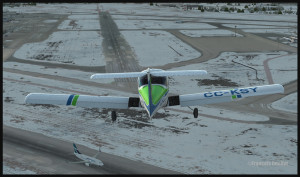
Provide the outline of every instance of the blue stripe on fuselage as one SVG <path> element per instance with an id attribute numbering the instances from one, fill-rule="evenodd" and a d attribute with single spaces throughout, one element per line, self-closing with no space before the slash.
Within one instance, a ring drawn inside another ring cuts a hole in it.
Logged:
<path id="1" fill-rule="evenodd" d="M 74 96 L 75 95 L 70 95 L 69 97 L 66 105 L 70 105 Z"/>
<path id="2" fill-rule="evenodd" d="M 152 114 L 155 110 L 156 110 L 158 106 L 161 102 L 162 98 L 164 98 L 167 94 L 168 94 L 169 90 L 163 95 L 165 96 L 161 97 L 161 98 L 155 106 L 152 102 L 152 99 L 151 102 L 149 100 L 149 105 L 146 105 L 147 108 L 151 116 Z"/>

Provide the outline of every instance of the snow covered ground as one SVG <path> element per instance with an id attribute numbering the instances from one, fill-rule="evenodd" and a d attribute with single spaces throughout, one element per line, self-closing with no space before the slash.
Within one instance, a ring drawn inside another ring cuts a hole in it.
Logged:
<path id="1" fill-rule="evenodd" d="M 185 35 L 192 37 L 204 37 L 221 36 L 234 36 L 236 35 L 236 37 L 242 37 L 244 36 L 237 33 L 235 34 L 234 32 L 228 30 L 216 29 L 209 29 L 207 30 L 181 30 L 179 31 Z"/>
<path id="2" fill-rule="evenodd" d="M 251 25 L 235 24 L 223 24 L 223 26 L 233 28 L 235 28 L 236 25 L 236 28 L 242 29 L 245 28 L 256 28 L 254 29 L 265 28 L 263 29 L 268 28 L 277 28 L 275 29 L 282 28 L 286 28 L 286 27 L 270 26 L 255 25 Z"/>
<path id="3" fill-rule="evenodd" d="M 297 113 L 298 111 L 298 102 L 297 100 L 298 96 L 297 98 L 298 93 L 297 92 L 292 94 L 291 94 L 279 100 L 278 100 L 271 104 L 271 107 L 277 109 L 290 112 L 294 112 Z"/>
<path id="4" fill-rule="evenodd" d="M 40 60 L 52 62 L 73 64 L 81 66 L 104 66 L 106 63 L 104 57 L 102 53 L 102 43 L 103 37 L 95 31 L 58 31 L 51 34 L 47 40 L 41 42 L 24 44 L 23 46 L 14 53 L 14 57 L 22 59 L 33 60 Z"/>
<path id="5" fill-rule="evenodd" d="M 269 64 L 268 64 L 271 69 L 270 70 L 272 74 L 274 83 L 278 83 L 285 84 L 297 79 L 298 66 L 298 62 L 297 55 L 295 54 L 291 55 L 289 55 L 281 57 L 275 58 L 269 61 Z"/>
<path id="6" fill-rule="evenodd" d="M 100 30 L 100 27 L 99 20 L 81 19 L 79 20 L 66 20 L 61 23 L 58 27 L 58 29 L 69 30 Z"/>
<path id="7" fill-rule="evenodd" d="M 121 33 L 132 48 L 137 56 L 136 58 L 138 61 L 140 66 L 145 66 L 145 67 L 153 65 L 155 63 L 159 63 L 160 65 L 193 59 L 201 56 L 201 53 L 200 53 L 171 34 L 167 32 L 163 31 L 155 30 L 149 30 L 145 31 L 121 31 Z"/>
<path id="8" fill-rule="evenodd" d="M 47 74 L 47 75 L 60 76 L 70 78 L 79 79 L 87 81 L 95 82 L 100 83 L 110 83 L 114 82 L 114 79 L 108 79 L 110 78 L 104 79 L 99 80 L 97 79 L 90 79 L 91 74 L 95 74 L 95 72 L 86 72 L 78 70 L 74 70 L 59 68 L 48 68 L 41 66 L 37 65 L 25 64 L 23 63 L 21 64 L 17 62 L 5 62 L 4 64 L 3 62 L 3 67 L 6 68 L 18 69 L 20 70 L 33 72 Z"/>
<path id="9" fill-rule="evenodd" d="M 63 90 L 48 87 L 55 83 L 56 87 L 87 91 L 97 93 L 104 89 L 98 88 L 77 86 L 71 83 L 54 81 L 4 72 L 4 77 L 16 80 L 14 81 L 3 79 L 3 124 L 43 134 L 48 136 L 76 142 L 97 150 L 99 145 L 103 151 L 136 160 L 140 160 L 146 163 L 190 174 L 203 174 L 211 173 L 215 174 L 256 173 L 289 173 L 294 174 L 297 170 L 297 130 L 297 126 L 285 125 L 273 125 L 238 123 L 233 121 L 244 119 L 238 111 L 229 111 L 203 107 L 199 108 L 201 114 L 208 115 L 197 119 L 192 118 L 191 113 L 185 113 L 186 108 L 174 107 L 176 109 L 165 113 L 162 109 L 152 123 L 148 123 L 145 111 L 140 112 L 136 109 L 125 111 L 119 111 L 118 123 L 111 125 L 108 110 L 89 109 L 60 106 L 33 106 L 24 104 L 24 97 L 30 92 L 67 93 Z M 232 118 L 232 121 L 216 120 L 208 116 L 219 114 L 218 116 Z M 265 117 L 249 114 L 245 120 L 249 120 L 253 117 L 258 121 L 266 121 Z M 260 162 L 280 163 L 284 161 L 284 165 L 256 165 Z M 116 93 L 105 91 L 102 94 L 116 95 Z M 31 86 L 38 83 L 46 86 Z M 22 76 L 22 82 L 18 82 Z M 122 95 L 121 91 L 118 95 Z"/>
<path id="10" fill-rule="evenodd" d="M 110 110 L 104 109 L 90 109 L 61 106 L 36 106 L 24 104 L 24 98 L 29 92 L 54 93 L 78 93 L 82 92 L 97 95 L 137 96 L 135 94 L 66 82 L 11 73 L 3 71 L 3 124 L 43 134 L 49 136 L 82 144 L 96 150 L 101 146 L 102 151 L 136 160 L 140 160 L 146 163 L 189 174 L 297 174 L 297 125 L 271 125 L 258 123 L 269 120 L 266 116 L 222 109 L 217 109 L 211 106 L 198 106 L 202 118 L 194 119 L 189 108 L 175 107 L 167 111 L 159 110 L 152 123 L 148 122 L 146 112 L 138 109 L 122 110 L 118 112 L 118 123 L 114 124 L 110 123 Z M 297 55 L 284 52 L 252 53 L 236 53 L 231 51 L 222 53 L 215 59 L 202 63 L 173 68 L 172 70 L 195 69 L 203 69 L 208 71 L 208 75 L 201 78 L 185 77 L 175 77 L 170 79 L 170 92 L 176 94 L 185 94 L 247 86 L 268 84 L 263 64 L 266 59 L 281 56 L 268 62 L 275 83 L 286 83 L 297 79 Z M 91 20 L 95 22 L 97 4 L 43 4 L 38 4 L 37 7 L 3 8 L 3 11 L 7 10 L 19 12 L 34 13 L 43 12 L 48 13 L 71 14 L 68 20 L 62 23 L 62 29 L 69 29 L 68 25 L 73 20 L 81 27 L 71 31 L 61 31 L 53 33 L 47 40 L 39 43 L 24 44 L 15 54 L 16 58 L 29 59 L 39 57 L 48 62 L 60 62 L 86 66 L 104 66 L 105 62 L 102 52 L 102 36 L 94 31 L 76 31 L 80 29 L 93 29 L 97 26 L 88 26 L 84 20 Z M 177 23 L 173 20 L 165 22 L 149 20 L 129 20 L 126 27 L 125 20 L 118 15 L 112 15 L 121 29 L 135 29 L 131 31 L 120 31 L 135 51 L 140 65 L 144 66 L 158 62 L 162 65 L 168 63 L 187 60 L 201 56 L 201 54 L 162 29 L 177 28 L 184 24 L 187 29 L 199 28 L 209 28 L 214 31 L 216 27 L 203 23 Z M 116 4 L 112 3 L 104 4 L 100 3 L 98 8 L 108 10 L 112 14 L 127 13 L 137 15 L 151 15 L 155 18 L 172 18 L 177 17 L 180 11 L 180 17 L 199 17 L 199 11 L 184 11 L 177 9 L 158 6 L 149 6 L 149 3 L 141 4 L 122 3 Z M 61 69 L 44 68 L 40 66 L 5 62 L 3 67 L 87 80 L 92 73 Z M 243 14 L 235 15 L 224 13 L 206 13 L 201 13 L 201 17 L 247 20 L 252 20 L 256 19 L 274 21 L 275 25 L 291 20 L 297 22 L 297 15 L 273 15 Z M 297 92 L 273 103 L 270 107 L 297 113 Z M 4 173 L 37 173 L 28 170 L 16 169 L 4 164 Z M 228 35 L 227 31 L 218 31 L 217 35 Z M 219 81 L 219 85 L 210 84 L 212 80 Z M 252 27 L 258 28 L 260 23 L 253 23 Z M 140 30 L 153 27 L 159 30 Z M 257 78 L 254 70 L 249 67 L 255 68 L 258 74 Z M 246 121 L 257 121 L 257 123 L 246 123 Z M 199 32 L 192 35 L 200 35 Z M 147 44 L 140 41 L 148 41 Z"/>
<path id="11" fill-rule="evenodd" d="M 136 109 L 125 111 L 119 111 L 119 123 L 114 125 L 109 122 L 110 113 L 106 110 L 98 110 L 60 106 L 48 107 L 24 105 L 24 98 L 30 92 L 65 93 L 71 92 L 49 87 L 54 85 L 59 88 L 65 88 L 100 95 L 110 95 L 129 96 L 128 93 L 110 91 L 104 89 L 45 79 L 4 72 L 3 78 L 12 79 L 16 81 L 3 80 L 4 125 L 7 125 L 41 133 L 45 135 L 70 141 L 75 141 L 79 144 L 84 144 L 96 150 L 100 145 L 103 151 L 162 167 L 185 173 L 196 174 L 220 173 L 224 174 L 241 173 L 296 173 L 297 165 L 296 151 L 297 147 L 297 126 L 285 125 L 270 125 L 239 123 L 234 120 L 253 121 L 265 121 L 269 118 L 257 114 L 247 114 L 236 111 L 222 110 L 207 106 L 199 106 L 200 119 L 193 119 L 188 108 L 177 107 L 169 112 L 159 111 L 157 116 L 150 125 L 145 118 L 147 114 Z M 268 54 L 274 57 L 274 53 L 262 54 L 243 54 L 237 57 L 236 53 L 222 53 L 219 58 L 211 61 L 210 66 L 218 67 L 222 65 L 229 70 L 230 59 L 242 60 L 250 56 L 255 56 L 252 64 L 259 64 Z M 181 87 L 180 93 L 192 93 L 192 81 L 186 82 L 186 79 L 177 80 L 176 85 L 170 85 L 172 92 L 176 88 Z M 217 116 L 230 119 L 230 121 L 211 119 L 210 116 Z M 69 77 L 73 72 L 64 70 L 64 76 Z M 77 78 L 86 77 L 86 73 L 78 74 Z M 23 84 L 27 82 L 34 84 L 41 84 L 45 86 Z M 3 67 L 13 66 L 8 61 Z M 31 65 L 26 65 L 23 70 L 28 70 Z M 193 65 L 188 68 L 192 69 L 199 67 Z M 237 72 L 246 71 L 242 67 Z M 287 53 L 282 52 L 277 54 L 283 55 Z M 217 64 L 219 59 L 223 64 Z M 227 73 L 227 78 L 233 77 Z M 295 102 L 289 104 L 294 107 Z M 244 78 L 245 85 L 248 80 Z M 224 64 L 227 60 L 228 65 Z M 181 86 L 180 83 L 185 83 Z"/>
<path id="12" fill-rule="evenodd" d="M 84 13 L 97 14 L 96 8 L 97 10 L 97 4 L 81 3 L 46 3 L 48 4 L 42 3 L 37 3 L 37 5 L 35 6 L 28 6 L 12 7 L 4 6 L 3 8 L 3 12 L 8 11 L 10 11 L 20 13 L 44 13 L 63 14 L 80 13 Z"/>
<path id="13" fill-rule="evenodd" d="M 7 165 L 3 165 L 3 174 L 37 174 L 36 172 L 29 170 L 25 169 L 21 169 L 17 167 L 11 167 Z"/>
<path id="14" fill-rule="evenodd" d="M 197 64 L 193 64 L 181 67 L 174 68 L 170 70 L 198 69 L 205 70 L 209 73 L 203 76 L 199 79 L 192 78 L 188 79 L 184 79 L 181 77 L 175 77 L 171 79 L 170 86 L 176 85 L 176 87 L 171 87 L 175 93 L 179 93 L 198 92 L 200 87 L 200 91 L 206 91 L 212 89 L 225 89 L 229 87 L 241 87 L 245 86 L 258 85 L 269 84 L 266 75 L 263 64 L 263 62 L 269 58 L 277 57 L 279 58 L 269 61 L 272 74 L 275 83 L 284 84 L 297 79 L 297 71 L 295 67 L 297 66 L 297 56 L 296 54 L 285 56 L 288 53 L 284 52 L 253 53 L 255 52 L 247 53 L 225 52 L 220 54 L 220 56 L 214 59 L 204 62 Z M 218 85 L 205 84 L 205 81 L 214 80 L 216 81 L 222 79 L 220 78 L 227 79 L 227 82 L 224 81 Z M 189 88 L 186 90 L 182 89 L 185 85 L 189 85 Z M 256 70 L 257 72 L 257 78 L 256 75 Z M 285 62 L 288 60 L 290 62 Z M 284 56 L 282 57 L 278 57 L 279 56 Z"/>
<path id="15" fill-rule="evenodd" d="M 181 23 L 177 23 L 174 21 L 168 21 L 148 20 L 114 20 L 120 30 L 127 29 L 206 29 L 217 28 L 217 27 L 204 23 L 187 23 L 189 22 Z"/>
<path id="16" fill-rule="evenodd" d="M 198 21 L 205 22 L 215 22 L 227 24 L 228 23 L 232 23 L 238 26 L 245 25 L 255 25 L 270 26 L 270 28 L 273 28 L 284 27 L 288 26 L 296 28 L 297 26 L 297 22 L 284 22 L 284 21 L 280 23 L 271 21 L 250 21 L 251 19 L 246 20 L 248 21 L 242 20 L 237 20 L 231 21 L 233 20 L 216 19 L 201 19 Z"/>
<path id="17" fill-rule="evenodd" d="M 276 33 L 280 34 L 293 35 L 296 33 L 296 29 L 293 30 L 289 28 L 288 29 L 286 28 L 275 28 L 269 29 L 269 28 L 267 29 L 243 29 L 243 31 L 251 33 Z"/>

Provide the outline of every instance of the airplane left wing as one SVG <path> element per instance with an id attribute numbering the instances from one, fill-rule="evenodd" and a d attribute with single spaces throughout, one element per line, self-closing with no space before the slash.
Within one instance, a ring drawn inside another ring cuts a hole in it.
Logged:
<path id="1" fill-rule="evenodd" d="M 97 96 L 81 95 L 59 94 L 55 94 L 35 93 L 31 93 L 27 95 L 25 99 L 25 103 L 34 104 L 43 104 L 64 105 L 69 105 L 81 107 L 92 108 L 106 108 L 123 109 L 127 109 L 130 107 L 140 107 L 140 102 L 139 98 L 135 97 L 124 97 L 102 96 Z"/>
<path id="2" fill-rule="evenodd" d="M 169 102 L 168 106 L 174 106 L 178 105 L 183 106 L 194 106 L 207 104 L 211 104 L 227 102 L 233 101 L 252 96 L 256 96 L 263 95 L 279 93 L 284 93 L 284 89 L 282 85 L 278 84 L 272 84 L 274 85 L 253 86 L 254 87 L 240 88 L 234 89 L 209 92 L 198 93 L 194 94 L 190 94 L 175 96 L 171 96 L 168 98 Z"/>

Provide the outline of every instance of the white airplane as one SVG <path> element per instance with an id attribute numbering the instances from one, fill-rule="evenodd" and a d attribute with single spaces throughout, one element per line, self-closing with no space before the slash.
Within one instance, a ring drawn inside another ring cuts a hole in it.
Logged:
<path id="1" fill-rule="evenodd" d="M 149 68 L 140 72 L 94 74 L 89 78 L 93 79 L 112 78 L 129 78 L 138 77 L 138 91 L 139 97 L 126 97 L 104 96 L 74 95 L 76 94 L 55 94 L 35 93 L 31 93 L 26 96 L 25 101 L 26 103 L 35 104 L 51 104 L 95 108 L 129 109 L 131 107 L 144 107 L 151 119 L 160 108 L 179 105 L 182 106 L 193 106 L 226 102 L 233 101 L 252 96 L 266 95 L 268 94 L 283 93 L 284 89 L 282 85 L 278 84 L 248 87 L 244 88 L 239 88 L 228 90 L 215 91 L 181 95 L 169 96 L 169 89 L 168 76 L 181 76 L 204 75 L 208 73 L 204 70 L 192 70 L 170 71 L 166 71 L 159 69 L 151 69 Z M 194 108 L 193 114 L 195 119 L 198 117 L 198 109 Z M 111 117 L 114 122 L 117 117 L 115 111 L 112 111 Z"/>
<path id="2" fill-rule="evenodd" d="M 283 39 L 285 39 L 292 43 L 297 42 L 297 36 L 292 36 L 290 37 L 283 37 Z"/>
<path id="3" fill-rule="evenodd" d="M 77 148 L 76 144 L 74 143 L 73 142 L 74 152 L 75 156 L 83 161 L 69 162 L 70 163 L 83 163 L 87 166 L 91 166 L 89 165 L 92 164 L 98 166 L 102 166 L 104 165 L 102 161 L 98 159 L 95 158 L 99 155 L 99 154 L 101 151 L 99 147 L 99 151 L 92 157 L 82 154 L 81 154 Z"/>

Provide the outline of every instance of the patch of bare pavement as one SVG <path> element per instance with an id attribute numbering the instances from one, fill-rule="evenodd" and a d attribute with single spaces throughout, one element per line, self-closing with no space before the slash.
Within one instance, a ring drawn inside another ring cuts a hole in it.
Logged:
<path id="1" fill-rule="evenodd" d="M 130 46 L 125 39 L 121 36 L 118 28 L 109 13 L 105 12 L 99 12 L 100 21 L 101 29 L 101 33 L 104 39 L 102 44 L 105 57 L 106 61 L 106 72 L 109 73 L 135 72 L 141 71 L 141 67 L 137 64 L 139 63 L 135 60 L 135 55 Z M 119 86 L 124 86 L 134 90 L 137 92 L 137 85 L 136 78 L 125 78 L 123 79 L 115 79 L 115 83 Z"/>

